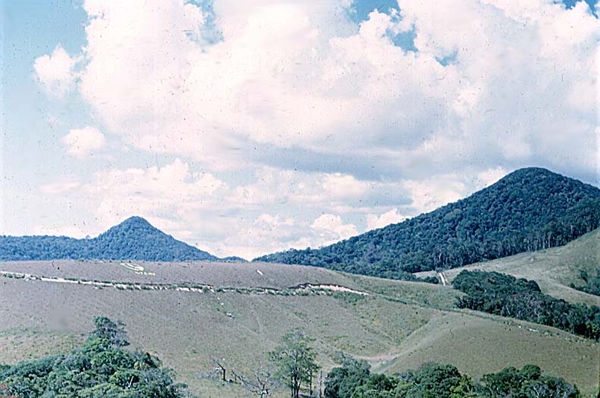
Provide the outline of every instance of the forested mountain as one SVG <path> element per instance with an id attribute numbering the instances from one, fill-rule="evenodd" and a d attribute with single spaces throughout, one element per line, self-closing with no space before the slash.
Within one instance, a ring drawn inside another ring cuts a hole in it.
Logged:
<path id="1" fill-rule="evenodd" d="M 411 219 L 360 235 L 320 249 L 291 250 L 264 256 L 255 260 L 263 261 L 318 266 L 362 274 L 396 278 L 401 278 L 405 273 L 457 267 L 477 262 L 499 258 L 527 251 L 533 251 L 563 245 L 598 227 L 600 220 L 600 189 L 541 168 L 525 168 L 513 172 L 494 184 L 464 199 Z"/>
<path id="2" fill-rule="evenodd" d="M 93 239 L 76 239 L 65 237 L 43 236 L 28 236 L 22 237 L 0 236 L 0 260 L 5 261 L 66 259 L 94 259 L 117 260 L 162 261 L 186 261 L 219 260 L 215 256 L 177 240 L 152 226 L 145 219 L 138 217 L 132 217 Z"/>

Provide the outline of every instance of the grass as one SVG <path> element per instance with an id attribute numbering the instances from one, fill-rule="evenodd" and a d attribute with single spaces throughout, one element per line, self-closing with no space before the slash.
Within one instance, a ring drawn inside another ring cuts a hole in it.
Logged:
<path id="1" fill-rule="evenodd" d="M 595 275 L 597 270 L 600 266 L 600 230 L 596 230 L 564 246 L 531 253 L 524 253 L 509 257 L 492 261 L 474 264 L 464 267 L 444 271 L 444 274 L 450 282 L 464 269 L 470 270 L 477 269 L 488 271 L 495 271 L 509 274 L 519 277 L 537 281 L 543 292 L 568 301 L 585 303 L 591 305 L 600 306 L 600 297 L 588 294 L 571 288 L 569 284 L 579 285 L 583 283 L 579 275 L 581 270 L 586 270 L 591 275 Z M 429 273 L 421 273 L 425 275 Z"/>
<path id="2" fill-rule="evenodd" d="M 560 376 L 578 385 L 587 396 L 595 391 L 598 381 L 598 357 L 600 353 L 598 345 L 588 340 L 580 339 L 558 330 L 524 322 L 508 321 L 497 317 L 473 316 L 468 312 L 442 313 L 435 317 L 425 326 L 403 341 L 398 348 L 397 355 L 392 361 L 382 364 L 379 369 L 390 374 L 417 367 L 424 362 L 452 363 L 462 371 L 476 378 L 488 373 L 497 372 L 508 366 L 521 367 L 526 364 L 533 363 L 538 365 L 549 375 Z"/>
<path id="3" fill-rule="evenodd" d="M 414 304 L 439 309 L 448 309 L 453 308 L 456 297 L 462 294 L 451 288 L 427 283 L 421 283 L 391 280 L 382 278 L 366 277 L 355 275 L 347 274 L 361 290 L 382 296 L 390 300 L 407 304 Z"/>
<path id="4" fill-rule="evenodd" d="M 37 355 L 69 351 L 92 326 L 93 317 L 103 315 L 125 323 L 134 345 L 159 356 L 166 366 L 174 368 L 182 381 L 204 397 L 239 397 L 245 395 L 239 386 L 203 379 L 198 376 L 212 370 L 211 355 L 220 358 L 239 373 L 251 374 L 258 365 L 267 361 L 267 353 L 278 345 L 283 334 L 297 327 L 302 327 L 308 335 L 316 339 L 314 345 L 325 372 L 335 365 L 332 359 L 338 350 L 366 358 L 380 371 L 395 372 L 429 361 L 451 363 L 473 376 L 499 370 L 505 366 L 535 363 L 550 373 L 574 382 L 587 394 L 596 388 L 598 345 L 546 327 L 543 332 L 531 332 L 529 324 L 452 308 L 457 292 L 448 287 L 355 276 L 316 268 L 269 264 L 228 264 L 214 263 L 167 264 L 141 263 L 145 270 L 156 275 L 138 275 L 115 262 L 63 262 L 0 263 L 0 270 L 55 277 L 112 281 L 135 289 L 99 288 L 83 284 L 68 284 L 0 277 L 0 319 L 7 320 L 0 325 L 0 362 L 11 363 Z M 365 297 L 354 293 L 315 290 L 294 294 L 294 287 L 305 283 L 338 285 L 368 293 Z M 198 292 L 143 289 L 153 284 L 199 287 L 209 285 L 222 288 Z M 27 331 L 22 340 L 15 339 L 22 330 Z"/>
<path id="5" fill-rule="evenodd" d="M 66 353 L 79 346 L 85 338 L 79 334 L 38 329 L 18 328 L 11 328 L 0 331 L 0 363 L 9 364 L 13 364 L 25 360 L 32 360 L 46 355 Z"/>

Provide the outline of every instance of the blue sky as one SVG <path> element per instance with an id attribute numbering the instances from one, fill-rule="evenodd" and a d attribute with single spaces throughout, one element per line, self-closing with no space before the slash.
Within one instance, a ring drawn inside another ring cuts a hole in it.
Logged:
<path id="1" fill-rule="evenodd" d="M 423 5 L 415 1 L 275 0 L 191 2 L 136 1 L 7 1 L 2 2 L 3 107 L 0 234 L 59 234 L 79 237 L 95 235 L 131 215 L 141 215 L 166 232 L 216 254 L 251 257 L 277 250 L 320 246 L 427 211 L 470 194 L 520 166 L 541 166 L 597 185 L 597 47 L 600 31 L 594 2 L 512 2 L 465 0 Z"/>

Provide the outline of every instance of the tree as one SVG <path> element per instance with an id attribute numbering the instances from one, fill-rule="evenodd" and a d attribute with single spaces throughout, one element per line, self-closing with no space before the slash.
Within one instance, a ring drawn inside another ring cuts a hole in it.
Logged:
<path id="1" fill-rule="evenodd" d="M 520 370 L 510 366 L 497 373 L 484 375 L 477 387 L 479 395 L 490 396 L 539 397 L 553 397 L 576 398 L 582 397 L 577 388 L 577 387 L 560 378 L 544 375 L 539 367 L 532 365 L 526 365 Z"/>
<path id="2" fill-rule="evenodd" d="M 369 380 L 370 374 L 370 365 L 366 361 L 356 359 L 348 355 L 340 354 L 337 360 L 342 366 L 334 368 L 327 374 L 326 382 L 326 386 L 324 394 L 325 398 L 342 398 L 351 396 L 356 388 L 364 384 Z"/>
<path id="3" fill-rule="evenodd" d="M 211 360 L 214 365 L 217 366 L 216 370 L 218 370 L 221 375 L 222 381 L 226 383 L 226 369 L 223 363 L 224 359 L 223 360 L 219 360 L 219 359 L 213 356 L 211 356 Z"/>
<path id="4" fill-rule="evenodd" d="M 114 322 L 106 317 L 97 317 L 93 320 L 96 328 L 89 335 L 88 340 L 97 339 L 105 339 L 109 341 L 112 346 L 119 347 L 129 346 L 129 343 L 127 333 L 125 330 L 125 325 L 120 321 Z"/>
<path id="5" fill-rule="evenodd" d="M 282 340 L 283 344 L 269 353 L 269 356 L 276 366 L 276 376 L 284 382 L 290 389 L 292 398 L 298 398 L 302 384 L 307 382 L 312 388 L 312 379 L 314 374 L 318 371 L 319 367 L 316 363 L 316 352 L 308 345 L 315 340 L 307 336 L 300 330 L 296 330 L 283 336 Z"/>
<path id="6" fill-rule="evenodd" d="M 276 389 L 280 387 L 280 381 L 275 377 L 275 373 L 272 367 L 270 366 L 265 367 L 261 365 L 256 369 L 253 377 L 247 377 L 238 374 L 233 371 L 232 372 L 237 380 L 239 380 L 243 387 L 254 395 L 260 396 L 262 398 L 270 396 Z"/>

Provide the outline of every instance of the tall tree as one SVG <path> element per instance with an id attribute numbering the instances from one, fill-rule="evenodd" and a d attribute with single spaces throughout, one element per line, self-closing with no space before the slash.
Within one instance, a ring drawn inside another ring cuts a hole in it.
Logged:
<path id="1" fill-rule="evenodd" d="M 282 341 L 282 345 L 269 353 L 270 358 L 275 364 L 277 369 L 276 374 L 290 389 L 292 398 L 298 398 L 303 383 L 307 383 L 312 386 L 312 379 L 320 367 L 316 364 L 316 353 L 309 344 L 315 340 L 305 335 L 303 331 L 296 330 L 283 336 Z"/>
<path id="2" fill-rule="evenodd" d="M 348 355 L 343 354 L 339 354 L 336 360 L 343 366 L 334 368 L 327 374 L 326 383 L 326 387 L 324 393 L 325 398 L 342 398 L 351 396 L 356 388 L 367 383 L 371 374 L 370 371 L 370 365 L 366 361 L 356 359 Z"/>
<path id="3" fill-rule="evenodd" d="M 125 330 L 125 325 L 120 321 L 115 322 L 106 317 L 97 317 L 94 319 L 95 329 L 89 335 L 88 339 L 105 339 L 109 341 L 111 345 L 118 347 L 123 347 L 130 344 L 128 338 L 127 332 Z"/>

